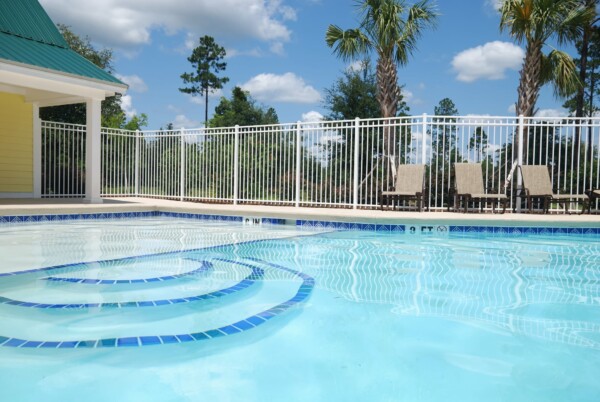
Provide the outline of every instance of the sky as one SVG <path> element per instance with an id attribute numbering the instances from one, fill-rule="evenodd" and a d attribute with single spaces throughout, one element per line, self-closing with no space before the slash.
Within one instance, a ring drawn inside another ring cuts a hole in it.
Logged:
<path id="1" fill-rule="evenodd" d="M 219 75 L 230 78 L 224 88 L 209 96 L 209 119 L 222 96 L 230 98 L 233 86 L 239 86 L 250 93 L 260 106 L 275 108 L 281 123 L 318 120 L 329 113 L 324 104 L 324 95 L 353 63 L 340 60 L 325 43 L 325 32 L 331 23 L 346 29 L 358 27 L 360 15 L 354 0 L 39 0 L 54 22 L 68 25 L 77 35 L 89 37 L 95 47 L 113 49 L 115 75 L 130 86 L 122 101 L 122 106 L 129 117 L 144 112 L 148 117 L 148 129 L 160 129 L 171 123 L 177 128 L 198 128 L 204 124 L 204 99 L 179 92 L 183 84 L 180 74 L 193 71 L 187 59 L 201 36 L 208 35 L 226 49 L 226 70 Z M 441 99 L 451 98 L 461 115 L 513 116 L 524 49 L 499 30 L 498 0 L 437 0 L 435 4 L 439 15 L 436 28 L 425 30 L 407 65 L 398 68 L 399 83 L 412 115 L 432 114 Z M 550 88 L 544 88 L 537 104 L 540 116 L 564 116 L 568 113 L 561 106 L 564 101 L 555 99 Z M 562 48 L 576 57 L 572 48 Z"/>

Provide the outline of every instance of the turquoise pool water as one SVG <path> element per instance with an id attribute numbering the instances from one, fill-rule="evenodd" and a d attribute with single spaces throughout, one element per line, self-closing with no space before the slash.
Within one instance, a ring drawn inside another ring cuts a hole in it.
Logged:
<path id="1" fill-rule="evenodd" d="M 600 245 L 596 236 L 458 234 L 442 232 L 422 234 L 357 231 L 301 230 L 291 226 L 244 226 L 238 223 L 202 222 L 186 219 L 146 218 L 108 221 L 74 221 L 0 226 L 0 399 L 10 401 L 530 401 L 597 401 L 600 394 Z"/>

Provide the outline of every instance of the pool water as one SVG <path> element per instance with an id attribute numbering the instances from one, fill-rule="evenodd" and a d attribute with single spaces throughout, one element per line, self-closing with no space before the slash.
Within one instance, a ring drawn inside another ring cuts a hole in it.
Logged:
<path id="1" fill-rule="evenodd" d="M 387 233 L 363 231 L 307 230 L 285 225 L 257 226 L 167 218 L 145 218 L 108 221 L 74 221 L 0 226 L 0 400 L 15 401 L 533 401 L 599 401 L 600 391 L 600 244 L 595 236 Z"/>

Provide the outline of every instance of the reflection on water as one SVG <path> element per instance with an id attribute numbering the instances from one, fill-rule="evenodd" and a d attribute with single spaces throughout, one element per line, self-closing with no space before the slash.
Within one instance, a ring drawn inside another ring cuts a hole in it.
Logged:
<path id="1" fill-rule="evenodd" d="M 456 320 L 491 331 L 499 331 L 600 350 L 600 244 L 592 238 L 578 237 L 514 237 L 457 235 L 444 238 L 349 232 L 339 232 L 300 239 L 267 242 L 247 246 L 262 258 L 274 258 L 279 261 L 293 260 L 298 268 L 315 277 L 319 288 L 326 289 L 352 302 L 387 304 L 392 305 L 391 312 L 398 315 L 435 317 Z"/>

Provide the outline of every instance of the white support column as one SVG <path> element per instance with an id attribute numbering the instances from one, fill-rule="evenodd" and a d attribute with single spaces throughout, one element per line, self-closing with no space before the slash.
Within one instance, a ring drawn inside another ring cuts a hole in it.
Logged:
<path id="1" fill-rule="evenodd" d="M 42 192 L 42 182 L 41 178 L 42 172 L 42 137 L 41 120 L 39 117 L 39 107 L 38 103 L 32 103 L 33 125 L 33 198 L 41 198 Z"/>
<path id="2" fill-rule="evenodd" d="M 97 99 L 88 99 L 86 102 L 86 166 L 85 170 L 86 174 L 86 188 L 85 203 L 102 203 L 101 195 L 101 100 Z"/>

